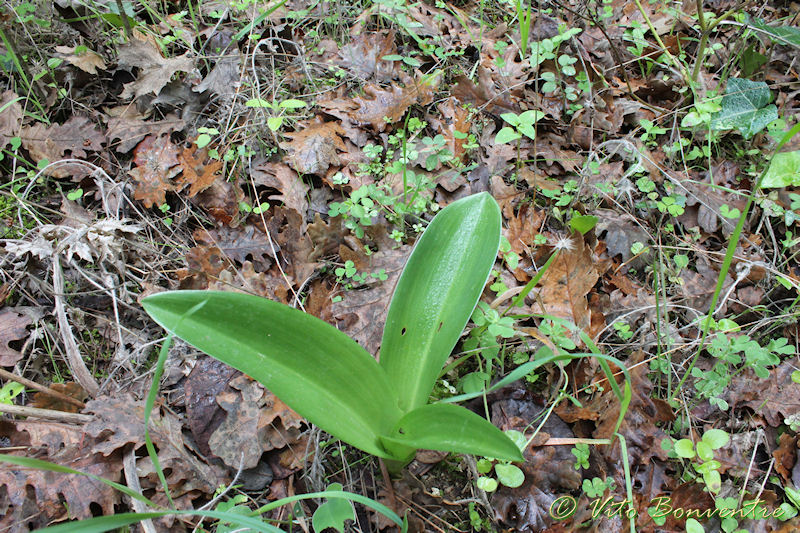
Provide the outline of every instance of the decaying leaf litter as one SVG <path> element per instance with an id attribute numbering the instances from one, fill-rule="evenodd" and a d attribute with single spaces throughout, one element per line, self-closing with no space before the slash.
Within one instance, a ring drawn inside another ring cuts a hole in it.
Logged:
<path id="1" fill-rule="evenodd" d="M 47 460 L 126 484 L 160 505 L 188 509 L 222 505 L 236 496 L 251 507 L 336 484 L 406 512 L 413 528 L 426 531 L 621 531 L 631 528 L 626 515 L 592 503 L 627 499 L 639 531 L 685 531 L 695 526 L 683 516 L 658 516 L 658 497 L 683 510 L 735 509 L 758 498 L 768 510 L 784 509 L 784 519 L 700 519 L 706 530 L 794 531 L 800 502 L 797 453 L 800 401 L 796 296 L 800 283 L 795 232 L 800 213 L 800 141 L 792 138 L 773 159 L 741 230 L 735 227 L 779 139 L 796 122 L 798 82 L 794 58 L 800 38 L 792 4 L 769 6 L 733 2 L 684 3 L 677 8 L 614 1 L 534 6 L 530 28 L 514 3 L 488 2 L 453 5 L 388 1 L 361 4 L 285 2 L 266 16 L 258 3 L 122 3 L 128 15 L 121 17 L 116 2 L 16 3 L 0 22 L 4 52 L 0 122 L 4 233 L 0 323 L 2 453 Z M 622 361 L 630 372 L 632 395 L 618 432 L 627 444 L 624 455 L 614 434 L 621 407 L 595 357 L 547 365 L 512 385 L 463 403 L 501 428 L 533 438 L 525 450 L 524 483 L 486 493 L 486 459 L 422 452 L 400 480 L 387 487 L 374 460 L 326 438 L 258 383 L 179 342 L 172 347 L 150 422 L 150 430 L 169 495 L 145 449 L 144 404 L 163 333 L 141 312 L 140 298 L 169 288 L 244 291 L 298 307 L 338 327 L 378 357 L 383 322 L 396 279 L 417 236 L 440 207 L 482 190 L 492 193 L 503 213 L 503 245 L 478 310 L 433 395 L 439 399 L 488 387 L 545 348 L 578 352 L 597 349 Z M 10 531 L 27 531 L 58 522 L 138 509 L 128 497 L 90 479 L 5 465 L 0 470 L 0 523 Z M 267 513 L 280 527 L 310 529 L 318 501 Z M 730 438 L 707 457 L 690 457 L 681 450 L 722 429 Z M 357 504 L 353 531 L 386 531 L 392 524 Z M 173 517 L 153 520 L 158 532 L 195 528 L 197 518 Z M 565 496 L 575 498 L 576 514 L 558 521 L 551 506 Z M 598 218 L 591 230 L 571 232 L 571 221 L 585 215 Z M 552 257 L 537 286 L 522 300 L 515 297 Z M 727 275 L 719 281 L 731 236 L 739 236 Z M 236 478 L 236 488 L 217 501 L 214 492 Z M 203 528 L 227 531 L 208 519 Z"/>

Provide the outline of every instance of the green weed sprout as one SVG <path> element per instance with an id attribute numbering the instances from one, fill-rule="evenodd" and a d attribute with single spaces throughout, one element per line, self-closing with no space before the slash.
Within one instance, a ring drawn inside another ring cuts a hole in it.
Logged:
<path id="1" fill-rule="evenodd" d="M 488 193 L 480 193 L 452 203 L 436 215 L 415 246 L 400 277 L 389 308 L 380 351 L 380 363 L 344 333 L 313 316 L 274 301 L 250 295 L 215 291 L 167 291 L 144 298 L 142 306 L 158 324 L 206 353 L 256 379 L 304 417 L 333 436 L 383 460 L 396 475 L 420 448 L 493 457 L 505 461 L 523 461 L 518 445 L 487 420 L 462 407 L 446 403 L 428 404 L 429 397 L 443 364 L 452 351 L 474 309 L 490 273 L 499 248 L 501 217 L 498 205 Z"/>

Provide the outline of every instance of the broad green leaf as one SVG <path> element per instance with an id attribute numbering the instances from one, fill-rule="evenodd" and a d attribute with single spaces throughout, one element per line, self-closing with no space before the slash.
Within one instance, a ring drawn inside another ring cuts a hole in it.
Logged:
<path id="1" fill-rule="evenodd" d="M 517 115 L 513 113 L 504 113 L 500 115 L 502 119 L 513 126 L 518 126 L 520 123 L 520 117 Z"/>
<path id="2" fill-rule="evenodd" d="M 695 456 L 695 452 L 694 445 L 692 441 L 688 439 L 679 439 L 675 444 L 673 448 L 675 452 L 679 457 L 691 459 Z"/>
<path id="3" fill-rule="evenodd" d="M 489 477 L 483 476 L 479 477 L 476 484 L 478 488 L 486 492 L 494 492 L 498 487 L 498 483 L 496 479 Z"/>
<path id="4" fill-rule="evenodd" d="M 400 408 L 404 413 L 427 403 L 432 388 L 445 361 L 452 351 L 473 311 L 487 281 L 499 249 L 501 216 L 497 202 L 487 193 L 480 193 L 454 202 L 437 214 L 416 244 L 399 279 L 387 315 L 380 351 L 380 364 L 397 392 Z"/>
<path id="5" fill-rule="evenodd" d="M 280 102 L 279 107 L 289 109 L 297 109 L 302 108 L 307 106 L 307 103 L 304 101 L 296 99 L 288 99 Z"/>
<path id="6" fill-rule="evenodd" d="M 253 98 L 255 99 L 250 99 L 245 102 L 246 107 L 263 108 L 274 108 L 273 103 L 267 100 L 260 98 Z"/>
<path id="7" fill-rule="evenodd" d="M 761 188 L 774 188 L 792 186 L 800 186 L 800 151 L 784 152 L 776 154 L 773 158 L 761 184 Z"/>
<path id="8" fill-rule="evenodd" d="M 722 109 L 713 116 L 711 122 L 711 129 L 718 130 L 736 129 L 746 138 L 751 137 L 766 127 L 769 123 L 778 118 L 777 106 L 770 104 L 772 97 L 766 82 L 754 82 L 746 79 L 730 78 L 727 83 L 725 95 L 722 100 Z"/>
<path id="9" fill-rule="evenodd" d="M 578 215 L 571 218 L 569 223 L 570 227 L 574 230 L 579 232 L 584 235 L 593 228 L 595 227 L 598 221 L 598 217 L 590 215 Z"/>
<path id="10" fill-rule="evenodd" d="M 497 464 L 495 467 L 496 474 L 500 483 L 508 487 L 515 488 L 520 486 L 523 484 L 525 477 L 521 469 L 514 465 L 510 464 Z"/>
<path id="11" fill-rule="evenodd" d="M 508 127 L 504 127 L 495 135 L 495 144 L 504 144 L 521 138 L 521 135 L 517 131 L 512 128 Z"/>
<path id="12" fill-rule="evenodd" d="M 392 433 L 380 438 L 390 443 L 420 449 L 436 450 L 485 456 L 510 461 L 523 461 L 522 454 L 514 441 L 485 419 L 463 407 L 441 403 L 426 405 L 410 412 L 403 416 Z"/>
<path id="13" fill-rule="evenodd" d="M 267 299 L 245 294 L 214 291 L 170 291 L 148 296 L 141 304 L 154 320 L 167 330 L 208 354 L 258 380 L 295 411 L 332 435 L 371 454 L 388 458 L 377 437 L 394 427 L 401 414 L 396 407 L 395 389 L 389 384 L 384 371 L 366 351 L 342 332 L 311 315 Z"/>
<path id="14" fill-rule="evenodd" d="M 312 519 L 312 526 L 317 533 L 321 533 L 325 528 L 332 528 L 340 532 L 344 531 L 344 524 L 346 520 L 355 520 L 354 510 L 349 502 L 343 499 L 331 499 L 320 505 L 314 513 Z M 341 491 L 343 487 L 338 483 L 333 483 L 325 490 L 337 491 Z"/>
<path id="15" fill-rule="evenodd" d="M 748 16 L 747 23 L 752 27 L 767 35 L 773 40 L 781 44 L 791 45 L 796 47 L 800 47 L 800 28 L 789 26 L 773 26 L 769 25 L 762 19 Z"/>
<path id="16" fill-rule="evenodd" d="M 277 131 L 281 126 L 283 122 L 283 116 L 274 116 L 267 119 L 267 125 L 271 131 Z"/>
<path id="17" fill-rule="evenodd" d="M 724 447 L 729 442 L 730 438 L 729 434 L 723 430 L 717 429 L 710 429 L 704 433 L 701 440 L 709 445 L 712 450 L 715 450 Z"/>

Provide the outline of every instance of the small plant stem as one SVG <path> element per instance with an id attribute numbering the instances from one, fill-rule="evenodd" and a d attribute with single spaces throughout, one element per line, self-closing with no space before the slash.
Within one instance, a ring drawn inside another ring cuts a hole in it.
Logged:
<path id="1" fill-rule="evenodd" d="M 658 44 L 667 56 L 674 67 L 689 81 L 687 69 L 677 61 L 663 42 L 648 15 L 641 4 L 640 0 L 634 0 L 635 4 L 645 20 L 648 27 Z"/>
<path id="2" fill-rule="evenodd" d="M 742 211 L 737 224 L 731 236 L 721 268 L 716 287 L 710 304 L 708 313 L 702 325 L 703 330 L 698 348 L 683 376 L 669 400 L 673 400 L 679 392 L 692 371 L 703 349 L 710 329 L 710 325 L 726 278 L 747 217 L 756 195 L 771 164 L 767 164 L 760 174 L 748 198 L 747 204 Z M 800 122 L 787 132 L 772 152 L 769 159 L 770 163 L 779 150 L 793 137 L 800 131 Z"/>
<path id="3" fill-rule="evenodd" d="M 621 454 L 621 460 L 623 467 L 625 480 L 627 500 L 633 503 L 632 481 L 630 472 L 630 468 L 626 440 L 619 432 L 614 434 L 619 438 Z M 631 517 L 629 521 L 630 525 L 630 529 L 632 533 L 636 532 L 635 523 L 635 518 Z"/>
<path id="4" fill-rule="evenodd" d="M 122 19 L 123 25 L 125 29 L 126 34 L 129 39 L 132 38 L 132 29 L 123 5 L 122 0 L 115 0 L 119 11 L 120 17 Z"/>

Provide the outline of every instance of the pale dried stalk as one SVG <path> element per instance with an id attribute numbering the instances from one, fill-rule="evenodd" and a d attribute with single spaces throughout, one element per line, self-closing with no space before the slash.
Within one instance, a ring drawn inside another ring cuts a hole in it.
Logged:
<path id="1" fill-rule="evenodd" d="M 94 420 L 93 416 L 89 415 L 37 408 L 27 406 L 23 406 L 4 404 L 0 403 L 0 412 L 5 413 L 10 415 L 32 417 L 42 419 L 55 421 L 70 424 L 84 424 Z"/>
<path id="2" fill-rule="evenodd" d="M 60 332 L 64 344 L 67 363 L 72 374 L 78 382 L 91 397 L 97 397 L 100 387 L 85 365 L 69 325 L 63 300 L 64 289 L 63 274 L 58 254 L 53 255 L 53 275 L 54 305 Z"/>

